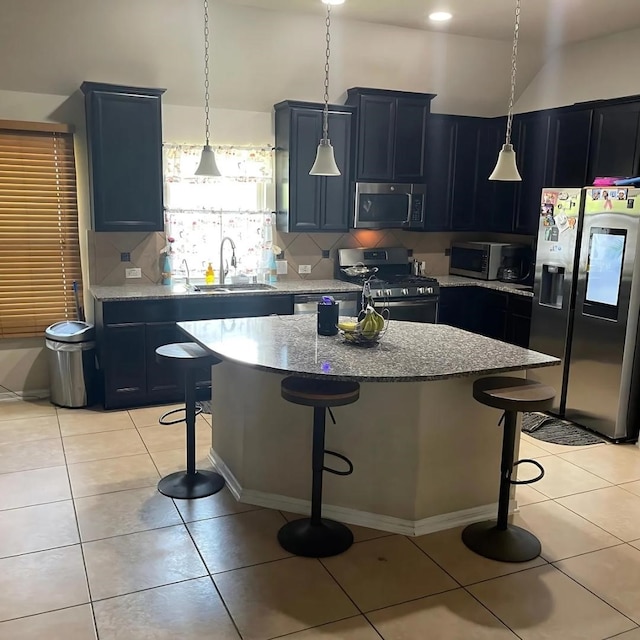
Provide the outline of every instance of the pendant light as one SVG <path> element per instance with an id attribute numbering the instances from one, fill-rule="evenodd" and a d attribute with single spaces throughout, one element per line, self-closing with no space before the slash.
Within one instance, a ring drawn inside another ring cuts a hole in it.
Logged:
<path id="1" fill-rule="evenodd" d="M 324 93 L 323 128 L 323 132 L 322 137 L 318 146 L 315 161 L 309 173 L 310 175 L 323 176 L 339 176 L 341 173 L 336 163 L 335 159 L 334 150 L 328 137 L 328 116 L 329 84 L 330 37 L 331 4 L 336 3 L 329 0 L 323 0 L 327 6 L 326 27 L 326 55 L 325 70 Z"/>
<path id="2" fill-rule="evenodd" d="M 513 108 L 516 77 L 516 66 L 521 4 L 521 0 L 516 0 L 514 35 L 512 53 L 510 97 L 508 107 L 506 134 L 505 143 L 499 153 L 498 160 L 493 172 L 489 177 L 489 180 L 502 181 L 521 181 L 522 179 L 518 171 L 516 161 L 516 155 L 511 142 L 511 138 L 513 115 Z"/>
<path id="3" fill-rule="evenodd" d="M 194 175 L 216 177 L 222 176 L 217 166 L 213 150 L 210 145 L 209 86 L 209 30 L 208 7 L 208 0 L 204 0 L 204 31 L 205 53 L 204 57 L 205 85 L 205 145 L 203 148 L 199 165 Z"/>

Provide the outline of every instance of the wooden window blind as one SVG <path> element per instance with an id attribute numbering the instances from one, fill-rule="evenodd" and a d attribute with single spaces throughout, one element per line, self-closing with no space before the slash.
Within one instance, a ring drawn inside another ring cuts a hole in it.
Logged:
<path id="1" fill-rule="evenodd" d="M 81 292 L 81 279 L 75 165 L 72 134 L 64 132 L 65 126 L 45 126 L 39 131 L 29 122 L 21 131 L 18 123 L 6 123 L 0 120 L 0 338 L 42 335 L 45 328 L 54 322 L 74 318 L 76 313 L 72 283 L 77 280 Z"/>

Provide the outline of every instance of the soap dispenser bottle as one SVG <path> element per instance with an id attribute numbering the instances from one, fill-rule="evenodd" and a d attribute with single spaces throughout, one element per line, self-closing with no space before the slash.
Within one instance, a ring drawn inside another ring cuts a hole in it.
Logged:
<path id="1" fill-rule="evenodd" d="M 205 274 L 205 283 L 208 285 L 214 284 L 215 276 L 214 270 L 211 263 L 209 261 Z"/>

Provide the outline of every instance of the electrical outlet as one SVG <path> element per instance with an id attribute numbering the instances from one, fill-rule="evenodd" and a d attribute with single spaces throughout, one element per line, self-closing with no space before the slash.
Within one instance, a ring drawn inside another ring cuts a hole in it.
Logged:
<path id="1" fill-rule="evenodd" d="M 450 256 L 451 253 L 450 248 L 445 248 L 445 250 L 444 255 L 446 256 Z"/>
<path id="2" fill-rule="evenodd" d="M 288 262 L 285 260 L 276 260 L 276 271 L 277 275 L 286 275 L 288 272 Z"/>
<path id="3" fill-rule="evenodd" d="M 322 250 L 322 258 L 327 259 L 325 258 L 330 258 L 330 250 Z"/>
<path id="4" fill-rule="evenodd" d="M 125 276 L 127 279 L 136 278 L 140 278 L 142 277 L 141 272 L 141 268 L 128 268 L 126 269 L 125 270 Z"/>
<path id="5" fill-rule="evenodd" d="M 310 274 L 312 269 L 311 265 L 299 265 L 298 268 L 298 273 L 301 274 Z"/>
<path id="6" fill-rule="evenodd" d="M 130 253 L 128 252 L 121 252 L 120 254 L 120 258 L 121 262 L 130 262 L 131 260 Z"/>

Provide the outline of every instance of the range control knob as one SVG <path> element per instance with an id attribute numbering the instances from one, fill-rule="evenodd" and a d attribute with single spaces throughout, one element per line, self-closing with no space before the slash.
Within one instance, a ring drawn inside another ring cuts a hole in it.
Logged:
<path id="1" fill-rule="evenodd" d="M 402 290 L 402 294 L 406 296 L 409 295 L 409 290 L 407 288 L 403 288 Z"/>
<path id="2" fill-rule="evenodd" d="M 433 294 L 433 289 L 432 287 L 428 287 L 426 291 L 427 291 L 428 294 Z"/>
<path id="3" fill-rule="evenodd" d="M 392 291 L 390 289 L 386 289 L 388 290 L 385 290 L 385 295 L 389 297 L 392 295 Z"/>
<path id="4" fill-rule="evenodd" d="M 419 287 L 417 291 L 419 292 L 417 293 L 421 295 L 425 293 L 425 288 L 423 287 Z"/>

